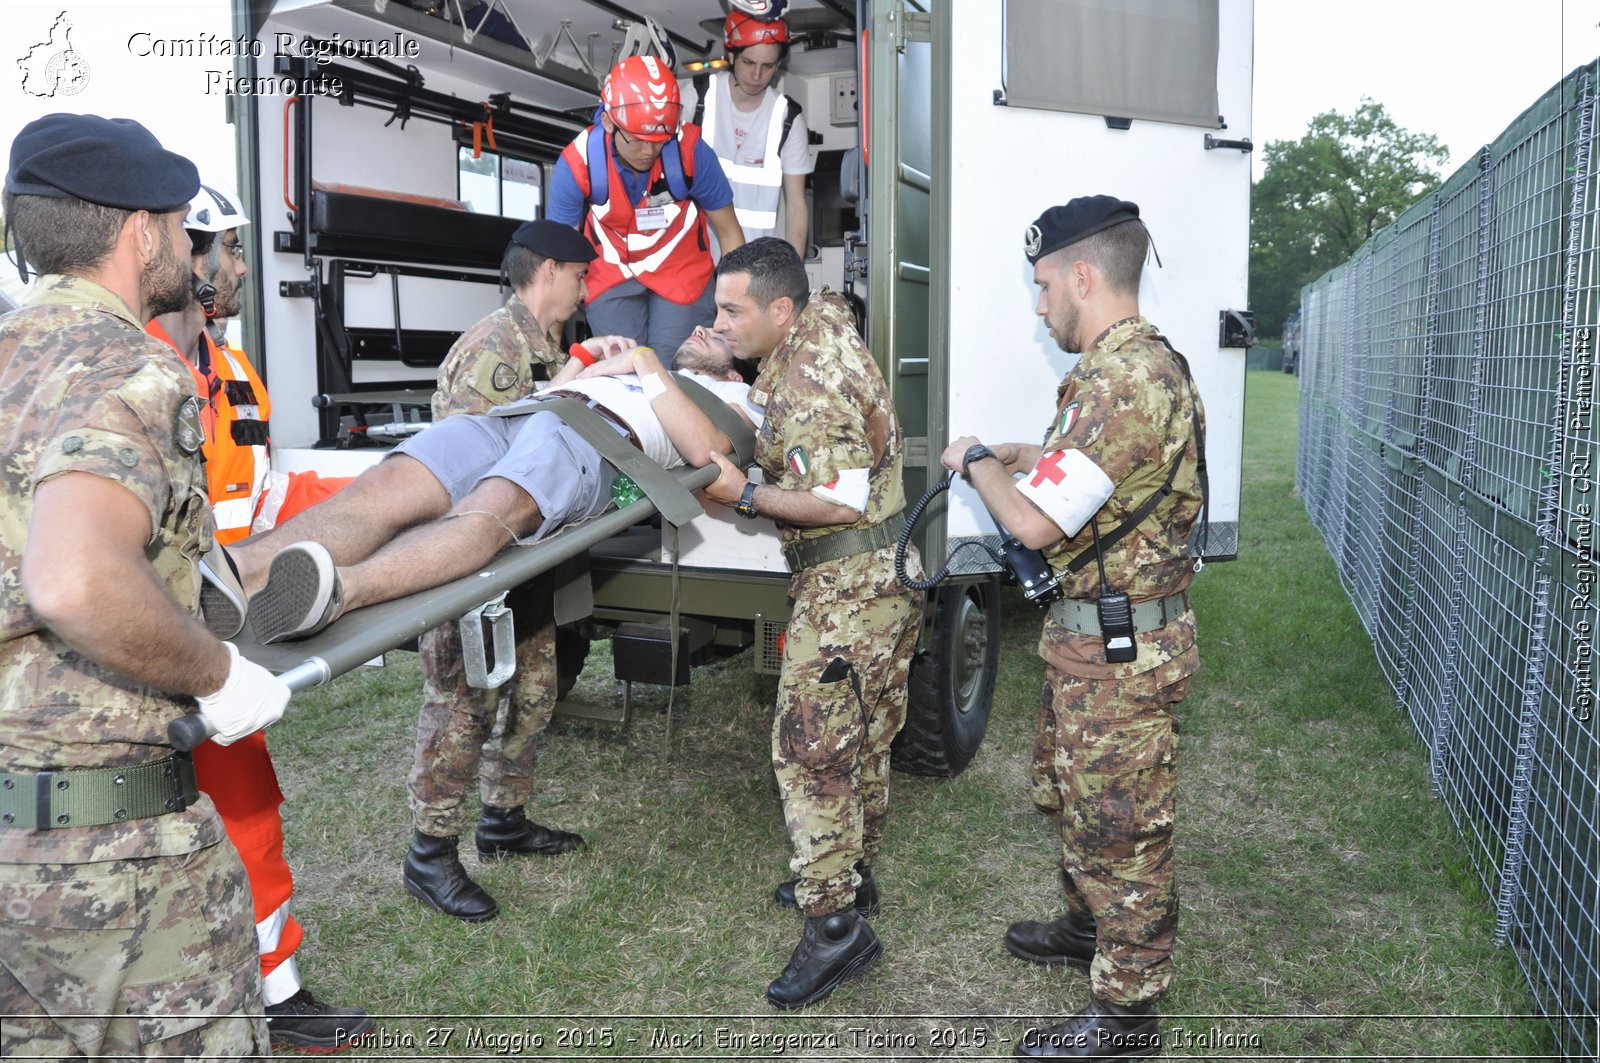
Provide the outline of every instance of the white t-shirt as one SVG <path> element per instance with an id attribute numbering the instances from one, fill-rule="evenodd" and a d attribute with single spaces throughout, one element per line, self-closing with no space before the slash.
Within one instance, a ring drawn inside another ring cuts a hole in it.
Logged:
<path id="1" fill-rule="evenodd" d="M 625 374 L 617 376 L 594 377 L 568 381 L 541 393 L 543 397 L 556 397 L 564 395 L 581 395 L 603 406 L 632 429 L 644 454 L 665 468 L 676 468 L 685 464 L 683 457 L 673 445 L 644 393 L 637 374 Z M 679 371 L 730 405 L 737 405 L 759 430 L 764 418 L 764 408 L 751 404 L 748 399 L 750 386 L 742 382 L 716 379 L 693 371 Z"/>

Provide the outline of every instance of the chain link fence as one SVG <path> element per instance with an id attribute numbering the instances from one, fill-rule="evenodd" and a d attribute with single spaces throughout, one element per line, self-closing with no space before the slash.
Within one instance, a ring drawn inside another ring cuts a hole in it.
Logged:
<path id="1" fill-rule="evenodd" d="M 1304 289 L 1298 482 L 1307 508 L 1374 643 L 1378 660 L 1429 754 L 1433 784 L 1460 832 L 1472 870 L 1496 906 L 1496 940 L 1510 945 L 1569 1059 L 1594 1059 L 1600 1052 L 1600 926 L 1600 740 L 1596 737 L 1595 646 L 1600 630 L 1600 417 L 1596 416 L 1600 298 L 1600 199 L 1595 176 L 1597 61 L 1571 73 L 1434 193 L 1419 201 L 1342 265 Z"/>

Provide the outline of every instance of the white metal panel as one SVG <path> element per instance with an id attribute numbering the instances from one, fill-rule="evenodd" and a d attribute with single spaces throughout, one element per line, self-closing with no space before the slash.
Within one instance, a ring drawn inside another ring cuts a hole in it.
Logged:
<path id="1" fill-rule="evenodd" d="M 1111 194 L 1139 203 L 1164 265 L 1147 267 L 1140 295 L 1141 310 L 1189 358 L 1206 405 L 1212 520 L 1237 521 L 1245 351 L 1218 349 L 1218 311 L 1246 307 L 1250 157 L 1236 150 L 1204 150 L 1204 130 L 1137 120 L 1128 131 L 1112 130 L 1099 118 L 994 105 L 993 92 L 1001 86 L 1002 24 L 990 4 L 954 4 L 953 15 L 957 45 L 949 141 L 952 158 L 950 433 L 997 441 L 1040 442 L 1054 411 L 1055 387 L 1077 357 L 1060 352 L 1033 310 L 1038 295 L 1023 250 L 1023 233 L 1042 210 L 1080 195 Z M 1219 93 L 1228 128 L 1217 135 L 1237 139 L 1250 133 L 1251 0 L 1222 0 Z M 969 489 L 958 480 L 950 507 L 950 536 L 989 533 L 993 526 Z"/>

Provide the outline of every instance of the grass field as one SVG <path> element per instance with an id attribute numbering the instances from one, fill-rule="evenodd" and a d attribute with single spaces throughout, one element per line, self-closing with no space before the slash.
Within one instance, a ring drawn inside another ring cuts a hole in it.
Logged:
<path id="1" fill-rule="evenodd" d="M 1056 914 L 1055 836 L 1027 799 L 1027 768 L 1043 663 L 1033 654 L 1040 614 L 1008 593 L 1000 678 L 987 740 L 968 771 L 952 781 L 895 775 L 885 849 L 876 870 L 885 901 L 873 924 L 887 948 L 882 964 L 797 1016 L 772 1012 L 762 995 L 797 940 L 801 919 L 769 900 L 789 856 L 766 751 L 775 678 L 753 674 L 748 653 L 696 672 L 691 696 L 677 700 L 670 743 L 656 691 L 646 692 L 630 733 L 557 721 L 545 742 L 532 818 L 585 833 L 590 845 L 574 856 L 467 867 L 501 902 L 500 919 L 473 927 L 428 912 L 403 890 L 398 872 L 410 832 L 405 790 L 420 677 L 410 654 L 299 697 L 271 736 L 287 801 L 283 811 L 306 941 L 298 955 L 309 988 L 326 999 L 359 1004 L 382 1016 L 367 1055 L 378 1058 L 1005 1058 L 1029 1026 L 1074 1012 L 1087 1000 L 1087 977 L 1015 961 L 999 944 L 1010 920 Z M 1180 714 L 1182 743 L 1177 846 L 1182 905 L 1175 986 L 1162 1007 L 1168 1058 L 1544 1058 L 1552 1042 L 1509 953 L 1491 946 L 1492 915 L 1466 870 L 1444 811 L 1430 796 L 1423 754 L 1378 671 L 1370 645 L 1294 492 L 1296 380 L 1279 373 L 1249 373 L 1239 561 L 1208 566 L 1194 584 L 1204 666 Z M 616 698 L 604 645 L 597 644 L 579 689 L 589 699 Z"/>

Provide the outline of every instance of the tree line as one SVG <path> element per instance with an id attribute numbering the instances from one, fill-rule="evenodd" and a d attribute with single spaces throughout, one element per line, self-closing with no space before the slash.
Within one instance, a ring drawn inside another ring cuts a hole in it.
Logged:
<path id="1" fill-rule="evenodd" d="M 1301 287 L 1348 259 L 1369 237 L 1392 222 L 1408 206 L 1438 186 L 1449 152 L 1435 136 L 1401 129 L 1379 103 L 1365 97 L 1352 115 L 1329 111 L 1313 117 L 1302 139 L 1270 141 L 1265 147 L 1263 175 L 1252 188 L 1249 288 L 1259 336 L 1279 337 L 1285 319 L 1298 307 Z"/>

